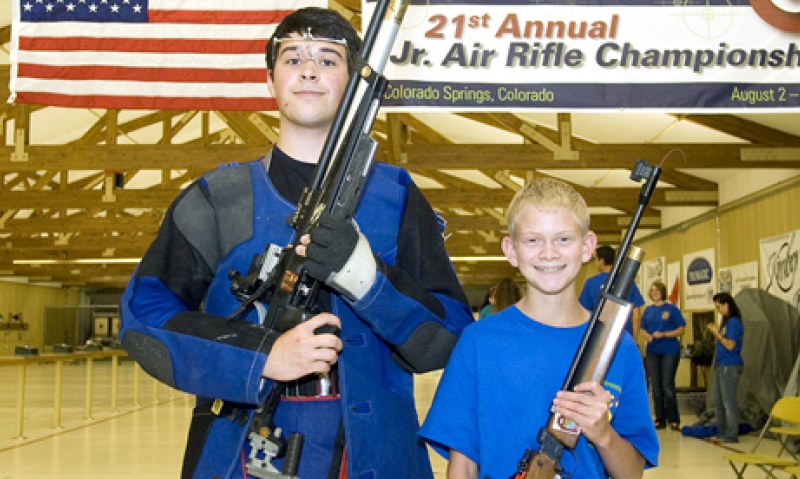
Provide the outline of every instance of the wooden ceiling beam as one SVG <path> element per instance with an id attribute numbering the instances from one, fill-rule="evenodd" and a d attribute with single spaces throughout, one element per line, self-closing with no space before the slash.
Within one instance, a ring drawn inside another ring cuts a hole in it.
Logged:
<path id="1" fill-rule="evenodd" d="M 92 174 L 81 179 L 70 182 L 67 186 L 67 190 L 84 190 L 93 188 L 102 182 L 104 178 L 105 174 L 104 172 L 97 172 L 99 173 Z"/>
<path id="2" fill-rule="evenodd" d="M 398 114 L 402 122 L 410 127 L 417 132 L 425 141 L 425 143 L 440 144 L 452 144 L 452 141 L 429 126 L 417 118 L 410 114 Z"/>
<path id="3" fill-rule="evenodd" d="M 795 147 L 800 146 L 800 137 L 739 117 L 732 115 L 674 114 L 676 118 L 704 126 L 763 146 L 784 147 Z"/>
<path id="4" fill-rule="evenodd" d="M 18 261 L 57 260 L 62 261 L 73 260 L 108 260 L 110 265 L 117 258 L 140 258 L 146 250 L 149 244 L 118 248 L 107 246 L 99 247 L 96 239 L 93 248 L 73 247 L 69 244 L 76 238 L 70 237 L 68 242 L 60 248 L 42 249 L 30 249 L 23 247 L 19 249 L 13 248 L 0 250 L 0 263 L 8 265 Z M 51 244 L 56 238 L 50 238 Z M 114 253 L 109 256 L 109 252 Z"/>
<path id="5" fill-rule="evenodd" d="M 660 177 L 660 181 L 666 182 L 680 188 L 689 190 L 718 191 L 718 185 L 714 182 L 710 181 L 679 171 L 676 169 L 663 169 Z"/>
<path id="6" fill-rule="evenodd" d="M 84 214 L 75 214 L 70 216 L 48 219 L 11 219 L 6 221 L 4 227 L 0 231 L 21 235 L 27 235 L 48 232 L 64 232 L 69 231 L 88 234 L 108 234 L 112 232 L 117 232 L 121 234 L 135 233 L 139 232 L 153 235 L 158 229 L 160 222 L 160 215 L 143 215 L 136 217 L 127 217 L 123 220 L 118 216 L 91 218 Z M 0 238 L 0 248 L 4 242 Z"/>
<path id="7" fill-rule="evenodd" d="M 69 209 L 104 208 L 109 204 L 102 201 L 103 192 L 98 190 L 78 191 L 40 190 L 42 191 L 5 191 L 0 194 L 0 201 L 6 209 L 20 209 L 65 208 Z M 423 193 L 431 204 L 441 208 L 462 208 L 472 204 L 487 208 L 506 208 L 513 196 L 514 192 L 506 189 L 491 190 L 486 188 L 477 187 L 469 189 L 465 188 L 456 191 L 435 189 L 423 190 Z M 177 188 L 162 188 L 142 190 L 122 189 L 115 190 L 116 208 L 164 208 L 182 191 Z M 692 191 L 665 188 L 655 190 L 650 203 L 651 207 L 679 206 L 718 206 L 718 193 L 714 191 Z M 584 196 L 588 206 L 607 206 L 620 209 L 624 207 L 635 206 L 638 192 L 637 188 L 607 188 L 589 189 L 577 188 Z"/>
<path id="8" fill-rule="evenodd" d="M 0 193 L 0 202 L 6 207 L 14 209 L 31 208 L 48 208 L 89 209 L 94 208 L 105 209 L 109 204 L 102 201 L 103 194 L 102 190 L 78 191 L 72 191 L 64 192 L 52 191 L 22 192 L 6 192 Z M 119 189 L 114 191 L 116 197 L 115 206 L 119 208 L 160 208 L 170 204 L 173 199 L 177 197 L 181 190 L 176 188 L 168 189 L 151 189 L 143 190 Z"/>
<path id="9" fill-rule="evenodd" d="M 406 146 L 409 168 L 458 169 L 477 169 L 484 168 L 532 170 L 537 169 L 567 170 L 576 169 L 617 169 L 630 170 L 638 158 L 645 158 L 652 162 L 659 161 L 669 151 L 675 148 L 682 148 L 688 159 L 688 163 L 668 162 L 663 165 L 664 170 L 679 168 L 684 172 L 696 168 L 716 169 L 779 168 L 800 168 L 800 158 L 782 161 L 771 160 L 757 161 L 741 161 L 742 144 L 693 144 L 687 145 L 659 144 L 637 145 L 614 144 L 592 145 L 580 149 L 580 161 L 554 161 L 549 150 L 537 145 L 493 144 L 459 144 L 447 145 L 411 144 Z"/>
<path id="10" fill-rule="evenodd" d="M 488 215 L 461 215 L 452 214 L 444 216 L 448 223 L 448 231 L 454 231 L 461 230 L 465 231 L 480 230 L 497 230 L 506 231 L 507 227 L 500 224 L 498 220 Z M 628 226 L 630 220 L 630 216 L 618 215 L 592 215 L 591 218 L 590 228 L 594 231 L 603 233 L 620 232 Z M 642 222 L 649 228 L 661 229 L 661 218 L 660 214 L 652 215 L 643 216 Z"/>
<path id="11" fill-rule="evenodd" d="M 11 25 L 5 25 L 7 26 L 0 27 L 0 45 L 2 45 L 10 42 L 11 40 Z"/>
<path id="12" fill-rule="evenodd" d="M 269 138 L 255 125 L 248 119 L 249 113 L 244 112 L 224 111 L 216 111 L 216 113 L 245 143 L 253 145 L 271 145 Z"/>
<path id="13" fill-rule="evenodd" d="M 388 141 L 388 154 L 387 163 L 400 164 L 405 163 L 403 146 L 409 141 L 409 133 L 408 126 L 402 122 L 399 114 L 387 113 Z"/>
<path id="14" fill-rule="evenodd" d="M 99 117 L 95 123 L 90 126 L 87 130 L 80 138 L 69 143 L 69 145 L 95 145 L 105 140 L 105 132 L 107 124 L 108 111 L 105 114 Z"/>
<path id="15" fill-rule="evenodd" d="M 50 237 L 24 238 L 17 240 L 15 236 L 0 240 L 0 251 L 14 251 L 20 254 L 27 251 L 103 251 L 108 247 L 113 248 L 117 251 L 127 251 L 140 255 L 149 245 L 155 236 L 155 232 L 149 232 L 138 236 L 128 235 L 113 236 L 109 234 L 103 235 L 99 232 L 82 230 L 77 232 L 72 228 L 65 228 L 61 230 L 49 230 Z M 69 243 L 65 245 L 59 245 L 55 244 L 57 232 L 72 234 Z M 114 256 L 120 257 L 119 253 Z"/>
<path id="16" fill-rule="evenodd" d="M 502 208 L 507 207 L 513 196 L 514 192 L 509 190 L 490 190 L 483 188 L 476 188 L 471 190 L 450 191 L 446 190 L 424 190 L 423 193 L 432 204 L 445 208 L 457 208 L 469 205 L 478 205 L 489 208 L 493 207 Z M 717 191 L 701 192 L 673 189 L 657 189 L 654 193 L 650 203 L 651 207 L 678 206 L 718 206 Z M 605 188 L 589 189 L 577 188 L 581 193 L 590 207 L 608 206 L 614 208 L 635 205 L 639 190 L 635 188 Z"/>
<path id="17" fill-rule="evenodd" d="M 127 283 L 136 266 L 135 264 L 111 265 L 91 265 L 82 264 L 78 265 L 44 265 L 40 266 L 22 265 L 14 265 L 9 269 L 0 266 L 0 271 L 7 272 L 12 272 L 14 277 L 42 278 L 37 282 L 53 282 L 67 284 L 77 284 L 91 286 L 112 286 L 116 288 Z"/>
<path id="18" fill-rule="evenodd" d="M 158 112 L 149 113 L 122 123 L 117 123 L 116 128 L 116 136 L 126 136 L 138 130 L 149 127 L 161 122 L 165 121 L 165 116 L 171 117 L 182 115 L 186 112 L 178 111 L 156 111 Z M 89 145 L 97 145 L 107 140 L 106 131 L 107 121 L 104 113 L 98 120 L 81 138 L 70 143 L 68 145 L 84 146 Z M 116 111 L 118 117 L 119 111 Z"/>
<path id="19" fill-rule="evenodd" d="M 25 147 L 30 156 L 27 162 L 11 162 L 10 157 L 14 147 L 0 147 L 0 171 L 75 170 L 113 170 L 144 169 L 156 170 L 167 169 L 185 169 L 187 165 L 206 170 L 214 169 L 220 165 L 229 163 L 231 158 L 255 159 L 263 155 L 267 150 L 266 145 L 246 145 L 232 144 L 228 145 L 188 146 L 184 145 L 127 145 L 105 146 L 33 146 Z"/>
<path id="20" fill-rule="evenodd" d="M 669 144 L 629 145 L 594 145 L 580 150 L 580 161 L 553 161 L 551 151 L 537 145 L 497 144 L 408 144 L 403 147 L 407 155 L 407 168 L 419 170 L 452 169 L 481 169 L 486 168 L 520 170 L 549 169 L 630 169 L 638 158 L 646 158 L 653 162 L 662 158 L 670 149 L 681 147 L 686 154 L 689 163 L 674 161 L 662 165 L 665 171 L 676 169 L 686 172 L 694 168 L 714 169 L 781 168 L 800 168 L 800 158 L 789 160 L 744 161 L 740 158 L 744 147 L 738 144 L 675 145 Z M 243 145 L 239 144 L 198 146 L 190 144 L 176 145 L 57 146 L 26 146 L 28 162 L 10 162 L 13 146 L 0 147 L 0 172 L 43 170 L 109 170 L 144 169 L 184 169 L 188 165 L 202 169 L 212 169 L 235 158 L 258 158 L 266 152 L 268 145 Z M 379 157 L 386 156 L 381 150 Z"/>

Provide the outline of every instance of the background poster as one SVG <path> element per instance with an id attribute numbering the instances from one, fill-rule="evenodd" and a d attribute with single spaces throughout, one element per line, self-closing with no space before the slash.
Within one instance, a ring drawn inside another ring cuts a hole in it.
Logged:
<path id="1" fill-rule="evenodd" d="M 706 310 L 713 309 L 713 304 L 712 297 L 716 293 L 715 264 L 715 249 L 709 249 L 688 254 L 683 256 L 683 282 L 685 303 L 684 310 Z"/>
<path id="2" fill-rule="evenodd" d="M 739 0 L 694 2 L 653 0 L 584 0 L 577 2 L 514 0 L 412 0 L 384 71 L 390 82 L 384 106 L 412 108 L 539 110 L 645 108 L 652 109 L 768 110 L 800 108 L 800 77 L 797 57 L 800 53 L 800 14 L 782 11 L 770 0 Z M 373 15 L 375 0 L 362 0 L 362 20 L 365 25 Z M 789 4 L 798 0 L 777 0 Z"/>
<path id="3" fill-rule="evenodd" d="M 727 292 L 734 296 L 740 291 L 745 288 L 758 288 L 758 261 L 751 262 L 718 269 L 718 287 L 717 292 Z"/>
<path id="4" fill-rule="evenodd" d="M 667 294 L 669 294 L 670 286 L 666 281 L 666 257 L 661 256 L 648 261 L 643 262 L 640 275 L 641 283 L 638 285 L 641 293 L 645 301 L 645 306 L 652 304 L 652 300 L 649 295 L 650 287 L 654 281 L 659 281 L 667 285 Z"/>
<path id="5" fill-rule="evenodd" d="M 761 288 L 775 296 L 780 298 L 800 308 L 800 278 L 798 278 L 798 260 L 800 256 L 800 244 L 800 230 L 787 233 L 760 240 L 760 255 L 761 273 L 760 280 Z"/>

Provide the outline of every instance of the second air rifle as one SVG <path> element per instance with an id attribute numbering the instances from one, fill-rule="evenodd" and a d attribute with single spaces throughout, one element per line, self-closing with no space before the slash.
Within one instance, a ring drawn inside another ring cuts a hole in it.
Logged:
<path id="1" fill-rule="evenodd" d="M 644 254 L 642 249 L 631 245 L 642 216 L 652 196 L 661 171 L 659 166 L 648 166 L 647 162 L 640 159 L 636 163 L 629 178 L 637 182 L 644 181 L 639 193 L 637 208 L 619 249 L 617 257 L 601 291 L 599 300 L 591 314 L 588 324 L 561 390 L 570 391 L 583 382 L 592 381 L 602 383 L 613 359 L 633 307 L 626 299 L 633 284 Z M 526 450 L 519 462 L 517 470 L 509 479 L 549 479 L 570 475 L 562 468 L 561 460 L 565 451 L 574 449 L 582 432 L 577 425 L 557 413 L 551 404 L 549 418 L 545 427 L 541 428 L 537 436 L 538 450 Z"/>

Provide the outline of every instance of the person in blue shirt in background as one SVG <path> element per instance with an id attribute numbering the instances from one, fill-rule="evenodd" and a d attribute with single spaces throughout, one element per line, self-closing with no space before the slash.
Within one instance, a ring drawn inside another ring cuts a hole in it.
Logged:
<path id="1" fill-rule="evenodd" d="M 585 282 L 579 297 L 579 302 L 586 310 L 592 312 L 599 301 L 600 292 L 604 284 L 613 265 L 616 255 L 615 250 L 609 246 L 603 245 L 596 249 L 594 258 L 595 264 L 600 271 L 600 273 L 590 278 Z M 642 307 L 645 303 L 643 298 L 637 286 L 634 283 L 626 299 L 633 304 L 634 308 L 625 329 L 633 336 L 634 340 L 638 338 L 641 322 Z"/>
<path id="2" fill-rule="evenodd" d="M 494 294 L 497 286 L 491 286 L 487 291 L 486 296 L 482 305 L 479 311 L 478 319 L 482 319 L 492 313 L 492 311 L 494 300 Z"/>
<path id="3" fill-rule="evenodd" d="M 723 317 L 719 327 L 713 322 L 709 323 L 707 328 L 716 339 L 716 359 L 712 387 L 712 401 L 715 412 L 715 418 L 719 431 L 717 437 L 712 439 L 716 442 L 738 442 L 739 428 L 739 410 L 737 400 L 737 393 L 738 381 L 742 371 L 744 362 L 741 355 L 743 335 L 744 331 L 739 309 L 734 300 L 729 293 L 717 293 L 713 298 L 715 309 Z"/>
<path id="4" fill-rule="evenodd" d="M 680 356 L 680 337 L 684 331 L 686 323 L 680 311 L 677 307 L 666 301 L 667 295 L 667 287 L 663 282 L 657 281 L 651 284 L 650 294 L 653 304 L 646 308 L 642 317 L 641 334 L 646 339 L 646 358 L 647 370 L 650 376 L 655 413 L 655 429 L 662 429 L 668 425 L 673 430 L 679 430 L 680 420 L 675 387 L 675 379 Z"/>

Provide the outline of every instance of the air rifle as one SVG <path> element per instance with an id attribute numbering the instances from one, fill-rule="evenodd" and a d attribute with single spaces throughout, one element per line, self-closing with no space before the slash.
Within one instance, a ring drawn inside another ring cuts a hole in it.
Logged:
<path id="1" fill-rule="evenodd" d="M 267 329 L 283 333 L 318 314 L 317 296 L 322 282 L 309 275 L 304 268 L 305 258 L 296 253 L 301 237 L 309 233 L 316 224 L 322 211 L 351 220 L 355 215 L 378 143 L 369 136 L 388 83 L 382 73 L 410 0 L 379 0 L 364 37 L 362 50 L 357 58 L 310 182 L 303 193 L 290 223 L 295 231 L 292 243 L 286 246 L 268 244 L 262 254 L 253 257 L 246 276 L 234 270 L 230 272 L 231 290 L 242 304 L 227 319 L 234 320 L 241 319 L 254 307 L 258 309 L 260 323 Z M 272 419 L 286 384 L 278 381 L 264 403 L 257 409 L 249 427 L 248 438 L 251 450 L 246 466 L 248 474 L 265 479 L 295 479 L 302 445 L 302 434 L 292 434 L 288 442 Z M 329 395 L 331 378 L 321 374 L 317 384 L 322 395 Z M 271 464 L 272 458 L 285 456 L 284 467 L 280 472 Z M 332 326 L 322 326 L 315 333 L 338 333 L 338 329 Z"/>
<path id="2" fill-rule="evenodd" d="M 631 288 L 644 255 L 644 250 L 630 245 L 654 190 L 662 169 L 658 166 L 648 166 L 646 161 L 638 159 L 629 178 L 637 182 L 645 180 L 639 192 L 638 205 L 618 252 L 616 259 L 601 292 L 599 300 L 590 317 L 589 322 L 561 390 L 570 391 L 580 383 L 591 381 L 602 383 L 613 359 L 633 307 L 626 299 Z M 561 463 L 561 459 L 566 449 L 573 450 L 581 434 L 579 427 L 556 412 L 551 404 L 549 421 L 538 433 L 539 451 L 526 450 L 518 464 L 518 470 L 509 479 L 551 479 L 564 472 Z"/>

